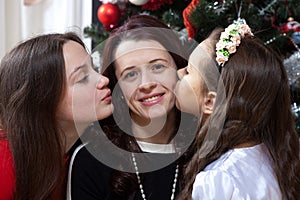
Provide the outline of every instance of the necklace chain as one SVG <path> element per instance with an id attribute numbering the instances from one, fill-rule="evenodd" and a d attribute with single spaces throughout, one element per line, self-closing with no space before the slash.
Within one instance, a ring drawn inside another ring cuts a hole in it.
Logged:
<path id="1" fill-rule="evenodd" d="M 135 157 L 134 153 L 132 153 L 132 159 L 134 166 L 136 174 L 137 177 L 140 190 L 143 200 L 146 200 L 146 196 L 144 191 L 143 186 L 141 182 L 141 179 L 139 173 L 138 168 Z M 172 187 L 172 193 L 170 199 L 170 200 L 174 200 L 175 196 L 176 186 L 178 175 L 179 170 L 179 166 L 177 163 L 175 172 L 174 181 Z"/>

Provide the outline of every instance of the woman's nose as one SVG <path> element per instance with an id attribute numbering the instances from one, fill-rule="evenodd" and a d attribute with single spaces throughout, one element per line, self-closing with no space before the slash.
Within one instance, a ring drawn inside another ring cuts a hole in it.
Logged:
<path id="1" fill-rule="evenodd" d="M 142 73 L 141 76 L 140 83 L 138 87 L 141 90 L 150 90 L 156 87 L 157 85 L 157 81 L 154 79 L 157 79 L 153 76 L 154 75 L 148 72 L 144 73 Z"/>
<path id="2" fill-rule="evenodd" d="M 139 90 L 150 90 L 154 89 L 157 85 L 157 83 L 153 81 L 149 81 L 151 82 L 146 82 L 142 83 L 138 86 Z"/>
<path id="3" fill-rule="evenodd" d="M 97 88 L 100 89 L 107 86 L 109 82 L 109 79 L 106 77 L 100 74 L 100 78 L 98 80 L 97 84 Z"/>

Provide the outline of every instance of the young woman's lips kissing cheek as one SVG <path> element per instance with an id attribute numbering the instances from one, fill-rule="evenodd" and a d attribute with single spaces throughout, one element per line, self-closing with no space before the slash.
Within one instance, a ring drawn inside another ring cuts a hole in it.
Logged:
<path id="1" fill-rule="evenodd" d="M 111 103 L 112 98 L 111 95 L 111 90 L 109 89 L 108 88 L 104 96 L 101 100 L 102 101 L 107 103 Z"/>
<path id="2" fill-rule="evenodd" d="M 164 93 L 155 93 L 157 94 L 152 94 L 144 96 L 138 100 L 140 101 L 142 105 L 147 106 L 151 106 L 156 104 L 162 101 L 163 99 Z"/>

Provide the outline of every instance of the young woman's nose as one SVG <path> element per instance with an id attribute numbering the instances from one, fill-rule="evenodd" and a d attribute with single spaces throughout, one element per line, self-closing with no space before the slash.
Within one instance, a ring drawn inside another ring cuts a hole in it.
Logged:
<path id="1" fill-rule="evenodd" d="M 109 82 L 109 79 L 106 77 L 100 74 L 100 76 L 97 83 L 97 88 L 99 89 L 103 88 L 107 86 Z"/>

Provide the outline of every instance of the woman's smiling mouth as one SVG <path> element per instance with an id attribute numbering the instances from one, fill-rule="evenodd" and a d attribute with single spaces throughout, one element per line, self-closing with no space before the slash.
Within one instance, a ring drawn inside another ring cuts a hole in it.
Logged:
<path id="1" fill-rule="evenodd" d="M 141 101 L 143 105 L 150 106 L 159 102 L 163 99 L 164 93 L 160 94 L 157 94 L 150 96 L 140 99 L 140 101 Z"/>

